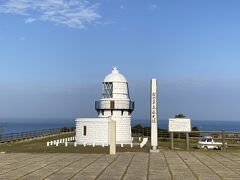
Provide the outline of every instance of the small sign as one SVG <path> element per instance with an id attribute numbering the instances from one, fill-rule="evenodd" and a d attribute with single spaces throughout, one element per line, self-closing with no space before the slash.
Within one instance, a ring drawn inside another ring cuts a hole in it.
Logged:
<path id="1" fill-rule="evenodd" d="M 171 132 L 191 132 L 191 119 L 187 118 L 170 118 L 169 120 L 168 127 L 168 131 Z"/>

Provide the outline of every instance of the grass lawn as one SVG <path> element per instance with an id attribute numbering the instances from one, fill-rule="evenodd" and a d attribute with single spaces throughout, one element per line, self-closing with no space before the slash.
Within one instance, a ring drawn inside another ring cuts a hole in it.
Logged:
<path id="1" fill-rule="evenodd" d="M 36 138 L 34 139 L 21 141 L 8 143 L 4 144 L 0 144 L 0 152 L 13 153 L 109 153 L 109 147 L 104 147 L 98 146 L 94 147 L 90 146 L 83 147 L 82 145 L 78 145 L 77 147 L 74 147 L 73 144 L 74 143 L 70 144 L 66 147 L 62 144 L 57 147 L 55 146 L 51 146 L 47 147 L 45 142 L 49 141 L 74 136 L 74 133 L 61 133 L 63 134 L 59 134 L 52 136 Z M 119 146 L 117 146 L 117 152 L 149 152 L 150 146 L 150 137 L 147 145 L 146 145 L 142 148 L 141 149 L 139 146 L 135 146 L 131 149 L 130 145 L 126 145 L 122 148 Z M 174 150 L 186 150 L 186 141 L 183 139 L 176 139 L 178 138 L 174 139 Z M 171 144 L 170 145 L 170 140 L 166 138 L 167 139 L 159 139 L 159 146 L 161 150 L 170 150 Z M 190 151 L 204 151 L 204 150 L 196 148 L 198 140 L 190 140 Z M 240 148 L 239 146 L 235 147 L 228 147 L 226 151 L 227 152 L 240 152 Z M 215 152 L 219 150 L 217 150 L 206 150 L 209 152 Z"/>
<path id="2" fill-rule="evenodd" d="M 185 139 L 181 139 L 175 138 L 174 141 L 174 150 L 186 150 L 186 141 Z M 189 142 L 189 150 L 192 151 L 202 151 L 215 152 L 220 150 L 207 150 L 199 149 L 197 148 L 198 140 L 196 139 L 197 140 L 190 139 Z M 166 138 L 167 139 L 159 139 L 158 144 L 160 147 L 160 149 L 169 150 L 171 149 L 171 143 L 170 139 Z M 226 152 L 240 152 L 240 146 L 230 146 L 232 145 L 228 146 Z"/>
<path id="3" fill-rule="evenodd" d="M 29 140 L 14 142 L 4 144 L 0 144 L 0 152 L 13 153 L 65 153 L 109 153 L 109 147 L 105 147 L 97 146 L 94 147 L 90 146 L 83 147 L 82 145 L 78 145 L 77 147 L 74 147 L 73 144 L 69 144 L 66 148 L 63 143 L 57 147 L 55 146 L 48 146 L 48 148 L 46 144 L 48 140 L 49 141 L 68 137 L 74 136 L 74 133 L 63 133 L 65 134 L 60 134 L 53 136 L 37 138 Z M 145 147 L 141 148 L 139 146 L 135 146 L 131 149 L 130 145 L 126 145 L 122 148 L 119 146 L 117 146 L 117 152 L 148 152 L 149 148 L 147 145 Z"/>

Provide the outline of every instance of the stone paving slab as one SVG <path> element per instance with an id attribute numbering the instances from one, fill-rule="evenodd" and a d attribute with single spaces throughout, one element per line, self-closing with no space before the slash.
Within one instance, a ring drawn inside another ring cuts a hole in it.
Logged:
<path id="1" fill-rule="evenodd" d="M 135 153 L 122 153 L 124 154 L 119 154 L 118 158 L 109 166 L 106 169 L 98 178 L 99 179 L 103 180 L 107 179 L 111 179 L 115 180 L 122 179 L 124 175 L 125 174 L 128 167 L 131 163 L 133 158 L 135 155 Z M 116 170 L 117 168 L 117 172 Z"/>
<path id="2" fill-rule="evenodd" d="M 216 180 L 220 179 L 229 180 L 240 180 L 240 153 L 230 153 L 217 151 L 215 152 L 209 152 L 205 151 L 199 152 L 175 151 L 163 151 L 158 153 L 118 153 L 117 155 L 99 154 L 56 154 L 54 153 L 38 154 L 14 153 L 10 154 L 0 154 L 0 180 L 22 179 L 29 180 L 48 179 L 46 180 L 76 179 L 91 180 L 95 179 L 104 180 L 130 180 L 134 179 L 151 180 L 166 180 L 170 179 L 183 180 L 197 179 L 204 180 Z"/>

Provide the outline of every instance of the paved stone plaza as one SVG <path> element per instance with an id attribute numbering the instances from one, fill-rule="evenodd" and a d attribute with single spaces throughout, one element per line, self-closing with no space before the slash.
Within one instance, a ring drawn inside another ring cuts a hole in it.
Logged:
<path id="1" fill-rule="evenodd" d="M 210 153 L 208 152 L 165 151 L 158 153 L 120 153 L 114 156 L 103 154 L 28 154 L 22 153 L 4 154 L 0 154 L 0 179 L 27 179 L 31 180 L 40 179 L 92 179 L 141 179 L 182 179 L 186 180 L 191 179 L 207 179 L 211 180 L 218 179 L 240 179 L 240 153 L 227 153 L 216 151 Z"/>

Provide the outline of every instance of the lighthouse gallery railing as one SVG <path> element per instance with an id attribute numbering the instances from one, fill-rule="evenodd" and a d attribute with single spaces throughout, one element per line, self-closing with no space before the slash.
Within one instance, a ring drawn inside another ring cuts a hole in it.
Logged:
<path id="1" fill-rule="evenodd" d="M 109 100 L 99 100 L 101 101 L 96 101 L 95 104 L 95 109 L 98 110 L 128 110 L 133 111 L 134 109 L 134 102 L 130 101 L 114 100 L 113 101 Z"/>

